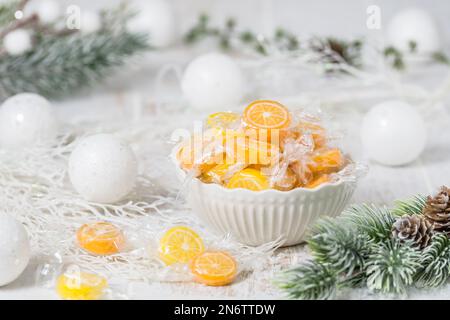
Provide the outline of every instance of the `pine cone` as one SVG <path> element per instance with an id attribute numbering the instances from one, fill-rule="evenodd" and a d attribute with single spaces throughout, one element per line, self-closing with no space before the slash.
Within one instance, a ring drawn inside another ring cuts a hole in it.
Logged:
<path id="1" fill-rule="evenodd" d="M 425 206 L 423 209 L 423 214 L 429 222 L 433 223 L 434 227 L 436 231 L 444 233 L 450 236 L 450 189 L 444 186 L 443 186 L 438 194 L 434 197 L 428 196 Z"/>
<path id="2" fill-rule="evenodd" d="M 428 221 L 425 217 L 418 215 L 414 215 L 410 216 L 406 215 L 397 219 L 393 225 L 392 230 L 392 236 L 402 241 L 412 240 L 415 245 L 421 248 L 425 248 L 429 243 L 433 233 L 433 224 Z"/>

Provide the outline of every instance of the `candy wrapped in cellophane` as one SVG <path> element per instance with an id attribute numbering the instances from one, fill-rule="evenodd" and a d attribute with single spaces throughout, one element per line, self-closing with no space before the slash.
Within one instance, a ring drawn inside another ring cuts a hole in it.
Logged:
<path id="1" fill-rule="evenodd" d="M 333 145 L 335 141 L 333 133 L 329 132 L 320 118 L 299 110 L 290 110 L 278 102 L 267 100 L 257 100 L 248 105 L 242 114 L 230 112 L 219 112 L 211 115 L 206 119 L 203 131 L 195 133 L 181 144 L 176 153 L 176 158 L 181 168 L 205 183 L 216 183 L 230 189 L 241 188 L 257 191 L 272 189 L 287 191 L 297 188 L 314 189 L 325 183 L 331 183 L 356 175 L 355 166 L 349 156 L 345 155 L 341 149 Z"/>

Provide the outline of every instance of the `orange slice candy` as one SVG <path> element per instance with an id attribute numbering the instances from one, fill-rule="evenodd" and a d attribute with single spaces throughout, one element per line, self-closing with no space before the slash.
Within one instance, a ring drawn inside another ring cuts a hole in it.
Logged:
<path id="1" fill-rule="evenodd" d="M 204 251 L 204 246 L 203 241 L 197 233 L 188 227 L 178 226 L 168 230 L 160 240 L 159 253 L 161 260 L 168 265 L 175 263 L 186 263 L 193 259 L 196 256 L 200 254 Z"/>
<path id="2" fill-rule="evenodd" d="M 234 258 L 226 252 L 216 251 L 218 252 L 206 251 L 192 260 L 191 266 L 191 271 L 195 277 L 195 280 L 200 283 L 210 286 L 224 286 L 230 284 L 235 278 L 237 274 L 237 264 Z"/>
<path id="3" fill-rule="evenodd" d="M 93 254 L 100 255 L 111 255 L 119 252 L 125 247 L 125 237 L 120 229 L 112 224 L 107 222 L 96 222 L 98 223 L 86 224 L 80 227 L 77 232 L 77 240 L 80 247 Z"/>
<path id="4" fill-rule="evenodd" d="M 257 100 L 248 105 L 244 111 L 243 118 L 245 123 L 250 126 L 255 128 L 268 129 L 280 129 L 287 128 L 290 124 L 291 120 L 291 116 L 287 108 L 281 104 L 275 101 L 267 100 Z"/>
<path id="5" fill-rule="evenodd" d="M 226 187 L 230 189 L 242 188 L 254 191 L 259 191 L 267 189 L 270 187 L 269 182 L 266 176 L 265 176 L 259 171 L 255 169 L 251 168 L 247 168 L 243 170 L 236 173 L 230 180 L 227 184 Z"/>

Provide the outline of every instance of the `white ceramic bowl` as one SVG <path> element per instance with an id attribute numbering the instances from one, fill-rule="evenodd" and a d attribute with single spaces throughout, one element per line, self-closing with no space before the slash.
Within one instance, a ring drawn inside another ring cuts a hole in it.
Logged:
<path id="1" fill-rule="evenodd" d="M 256 192 L 245 189 L 227 189 L 217 184 L 205 184 L 198 179 L 194 179 L 189 183 L 188 202 L 194 212 L 204 223 L 222 235 L 230 234 L 243 244 L 255 246 L 282 238 L 283 246 L 288 246 L 298 244 L 304 241 L 308 230 L 319 218 L 327 216 L 332 217 L 338 216 L 347 205 L 356 187 L 356 182 L 350 181 L 340 181 L 336 183 L 326 183 L 314 189 L 297 188 L 290 191 L 280 191 L 272 189 Z M 177 174 L 181 180 L 186 176 L 183 170 L 177 166 Z"/>

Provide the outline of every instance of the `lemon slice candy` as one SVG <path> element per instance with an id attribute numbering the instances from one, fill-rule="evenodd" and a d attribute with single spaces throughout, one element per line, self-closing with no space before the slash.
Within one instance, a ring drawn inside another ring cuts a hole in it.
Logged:
<path id="1" fill-rule="evenodd" d="M 240 188 L 248 189 L 254 191 L 259 191 L 267 189 L 270 187 L 268 179 L 259 171 L 255 169 L 251 168 L 247 168 L 237 173 L 231 178 L 226 187 L 231 189 Z"/>
<path id="2" fill-rule="evenodd" d="M 204 251 L 204 244 L 202 239 L 196 232 L 189 228 L 184 226 L 178 226 L 170 229 L 164 234 L 160 241 L 159 250 L 159 255 L 162 261 L 169 265 L 176 263 L 187 263 L 193 259 L 196 256 L 200 254 Z"/>

